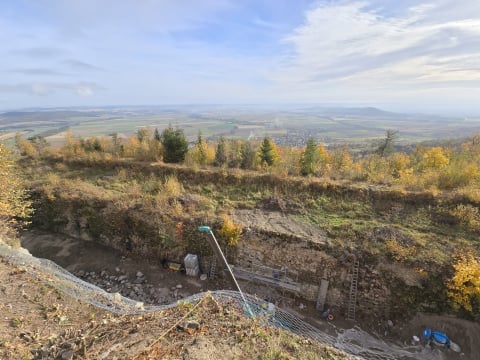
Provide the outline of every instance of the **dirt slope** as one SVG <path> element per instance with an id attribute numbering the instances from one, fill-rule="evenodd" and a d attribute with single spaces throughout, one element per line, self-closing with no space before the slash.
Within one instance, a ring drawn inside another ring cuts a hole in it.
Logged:
<path id="1" fill-rule="evenodd" d="M 185 304 L 169 310 L 147 315 L 115 315 L 68 297 L 50 286 L 32 277 L 22 269 L 12 265 L 0 257 L 0 308 L 2 315 L 0 322 L 0 358 L 5 359 L 216 359 L 257 359 L 347 359 L 347 355 L 317 343 L 266 327 L 257 322 L 247 318 L 227 304 L 220 304 L 207 295 L 198 304 Z"/>

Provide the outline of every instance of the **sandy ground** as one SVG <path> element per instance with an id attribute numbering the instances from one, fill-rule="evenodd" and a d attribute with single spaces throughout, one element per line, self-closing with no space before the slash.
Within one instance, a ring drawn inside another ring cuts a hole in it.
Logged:
<path id="1" fill-rule="evenodd" d="M 138 271 L 142 272 L 149 283 L 156 287 L 164 288 L 167 292 L 177 285 L 182 284 L 182 296 L 188 296 L 202 291 L 220 289 L 231 288 L 230 284 L 222 279 L 216 282 L 201 281 L 197 278 L 191 278 L 179 273 L 172 273 L 162 268 L 160 264 L 150 263 L 137 259 L 124 258 L 119 252 L 95 243 L 71 238 L 63 235 L 33 232 L 23 235 L 22 245 L 30 251 L 34 256 L 48 258 L 73 273 L 81 271 L 90 271 L 115 273 L 119 269 L 133 279 Z M 415 357 L 396 357 L 400 359 L 470 359 L 475 360 L 480 358 L 480 324 L 447 316 L 419 314 L 408 322 L 395 324 L 391 327 L 385 326 L 388 331 L 384 334 L 374 334 L 375 339 L 379 339 L 379 343 L 385 341 L 398 348 L 412 346 L 412 335 L 421 336 L 423 329 L 427 327 L 447 333 L 453 341 L 460 345 L 462 352 L 458 353 L 439 348 L 424 349 L 422 343 L 412 349 L 418 353 Z M 361 324 L 344 321 L 339 317 L 332 323 L 328 323 L 321 319 L 319 313 L 314 309 L 313 305 L 296 298 L 286 296 L 266 287 L 250 283 L 241 283 L 242 288 L 247 292 L 269 300 L 293 312 L 299 317 L 309 322 L 320 330 L 331 335 L 335 335 L 343 332 L 347 329 Z M 352 341 L 362 342 L 355 338 L 359 333 L 352 334 Z M 371 337 L 367 333 L 363 332 L 363 338 Z"/>

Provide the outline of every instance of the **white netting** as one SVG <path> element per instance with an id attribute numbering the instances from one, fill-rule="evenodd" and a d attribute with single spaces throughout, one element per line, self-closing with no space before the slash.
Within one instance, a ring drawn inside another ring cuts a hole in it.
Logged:
<path id="1" fill-rule="evenodd" d="M 220 290 L 210 292 L 213 297 L 219 301 L 241 309 L 248 315 L 262 319 L 271 326 L 285 330 L 332 346 L 351 354 L 370 359 L 386 360 L 395 359 L 433 359 L 430 352 L 419 346 L 407 348 L 402 348 L 384 342 L 357 328 L 341 331 L 335 336 L 327 334 L 300 319 L 286 310 L 276 307 L 273 312 L 265 306 L 265 300 L 246 294 L 247 306 L 243 302 L 241 295 L 235 291 Z M 0 256 L 23 269 L 30 274 L 69 295 L 82 301 L 103 309 L 119 314 L 132 314 L 156 312 L 177 306 L 179 302 L 167 305 L 146 305 L 127 298 L 117 293 L 113 294 L 80 279 L 73 275 L 50 260 L 33 257 L 26 251 L 13 249 L 0 241 Z M 195 302 L 203 297 L 206 293 L 199 293 L 183 299 L 180 302 Z M 435 359 L 441 359 L 441 354 L 435 353 Z"/>

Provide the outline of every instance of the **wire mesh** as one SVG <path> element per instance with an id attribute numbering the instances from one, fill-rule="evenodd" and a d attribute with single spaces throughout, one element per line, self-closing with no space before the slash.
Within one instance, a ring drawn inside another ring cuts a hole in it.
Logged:
<path id="1" fill-rule="evenodd" d="M 378 360 L 403 359 L 431 359 L 425 351 L 417 346 L 407 350 L 384 342 L 374 337 L 357 327 L 339 332 L 335 337 L 324 332 L 302 320 L 287 310 L 277 307 L 272 310 L 264 300 L 245 293 L 246 304 L 239 292 L 226 290 L 210 291 L 210 293 L 216 300 L 230 306 L 234 306 L 244 312 L 247 316 L 251 316 L 261 320 L 267 325 L 287 331 L 326 344 L 362 358 Z M 78 278 L 53 262 L 46 259 L 36 258 L 23 249 L 13 249 L 0 240 L 0 256 L 4 258 L 9 262 L 18 266 L 36 278 L 47 283 L 53 287 L 79 300 L 114 313 L 124 315 L 156 312 L 175 307 L 184 302 L 194 303 L 205 296 L 205 293 L 199 293 L 167 305 L 147 305 L 125 297 L 117 293 L 109 293 L 102 289 Z"/>

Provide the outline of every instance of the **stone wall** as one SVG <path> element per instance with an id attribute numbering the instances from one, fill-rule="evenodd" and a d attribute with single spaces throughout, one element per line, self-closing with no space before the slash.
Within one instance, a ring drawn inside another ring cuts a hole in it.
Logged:
<path id="1" fill-rule="evenodd" d="M 265 234 L 260 234 L 250 231 L 244 235 L 238 245 L 237 254 L 235 262 L 238 266 L 247 267 L 252 263 L 265 265 L 276 268 L 284 266 L 288 268 L 288 276 L 291 280 L 301 283 L 301 297 L 306 300 L 316 302 L 318 295 L 320 282 L 323 277 L 329 281 L 329 287 L 325 304 L 334 305 L 340 313 L 345 313 L 348 306 L 354 256 L 346 252 L 331 251 L 325 243 L 313 243 L 300 239 L 281 239 Z M 375 266 L 364 264 L 361 259 L 358 280 L 357 304 L 356 308 L 358 317 L 366 317 L 371 316 L 380 317 L 389 316 L 390 291 L 381 272 L 377 270 Z"/>

